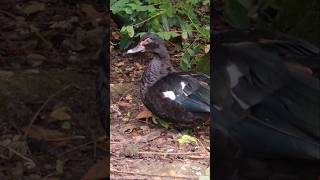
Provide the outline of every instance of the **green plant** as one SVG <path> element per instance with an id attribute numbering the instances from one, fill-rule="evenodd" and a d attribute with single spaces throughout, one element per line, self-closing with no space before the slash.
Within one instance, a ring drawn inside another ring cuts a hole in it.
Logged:
<path id="1" fill-rule="evenodd" d="M 224 0 L 224 15 L 228 23 L 232 26 L 236 28 L 243 29 L 251 27 L 261 28 L 266 29 L 288 33 L 315 43 L 320 44 L 320 1 L 316 0 L 311 0 L 307 2 L 299 0 L 228 0 Z"/>
<path id="2" fill-rule="evenodd" d="M 127 48 L 130 44 L 133 38 L 143 35 L 146 32 L 153 32 L 160 36 L 162 39 L 167 40 L 180 36 L 184 40 L 182 45 L 185 50 L 180 62 L 180 67 L 184 70 L 190 70 L 193 66 L 193 65 L 197 67 L 206 65 L 206 63 L 199 63 L 199 61 L 209 61 L 209 59 L 201 58 L 201 55 L 206 54 L 210 38 L 210 16 L 205 15 L 200 18 L 198 16 L 197 8 L 202 7 L 209 4 L 209 0 L 178 0 L 174 1 L 168 0 L 145 0 L 147 1 L 139 0 L 111 0 L 110 4 L 112 13 L 127 19 L 128 21 L 120 30 L 122 36 L 120 42 L 120 48 Z M 205 68 L 197 68 L 201 70 Z"/>

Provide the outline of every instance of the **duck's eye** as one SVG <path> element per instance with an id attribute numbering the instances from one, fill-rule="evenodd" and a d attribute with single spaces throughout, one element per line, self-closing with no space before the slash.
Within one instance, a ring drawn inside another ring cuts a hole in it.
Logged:
<path id="1" fill-rule="evenodd" d="M 140 43 L 142 46 L 150 44 L 152 41 L 153 43 L 152 39 L 148 38 L 147 38 Z"/>

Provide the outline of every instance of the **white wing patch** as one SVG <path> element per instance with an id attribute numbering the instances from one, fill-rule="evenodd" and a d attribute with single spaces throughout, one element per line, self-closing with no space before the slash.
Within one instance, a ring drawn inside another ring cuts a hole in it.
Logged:
<path id="1" fill-rule="evenodd" d="M 227 70 L 229 75 L 230 80 L 230 84 L 231 88 L 235 87 L 238 84 L 239 80 L 243 75 L 239 69 L 235 64 L 231 64 L 227 66 Z"/>
<path id="2" fill-rule="evenodd" d="M 167 92 L 162 92 L 164 96 L 164 97 L 168 98 L 172 100 L 175 100 L 176 98 L 176 96 L 173 91 L 165 91 Z"/>
<path id="3" fill-rule="evenodd" d="M 183 82 L 180 82 L 182 89 L 184 89 L 186 85 L 186 83 L 182 81 Z"/>

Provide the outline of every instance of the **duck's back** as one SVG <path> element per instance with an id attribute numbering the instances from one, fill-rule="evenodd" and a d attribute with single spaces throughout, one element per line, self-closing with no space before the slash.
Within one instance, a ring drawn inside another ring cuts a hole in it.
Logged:
<path id="1" fill-rule="evenodd" d="M 306 75 L 302 72 L 296 71 L 292 71 L 286 66 L 285 61 L 278 53 L 267 50 L 262 46 L 255 42 L 240 42 L 236 43 L 226 43 L 216 47 L 216 51 L 214 64 L 213 87 L 213 98 L 214 104 L 218 105 L 222 110 L 216 110 L 221 116 L 216 117 L 214 124 L 227 128 L 234 138 L 238 140 L 244 150 L 250 154 L 255 156 L 274 157 L 293 157 L 309 159 L 312 158 L 320 160 L 320 95 L 319 80 L 314 77 Z"/>
<path id="2" fill-rule="evenodd" d="M 171 73 L 157 81 L 153 86 L 149 87 L 145 95 L 143 101 L 147 108 L 161 118 L 167 119 L 179 126 L 192 126 L 196 124 L 203 120 L 204 116 L 210 112 L 210 90 L 208 84 L 204 81 L 199 80 L 204 77 L 197 74 L 191 74 L 179 72 L 180 73 Z"/>

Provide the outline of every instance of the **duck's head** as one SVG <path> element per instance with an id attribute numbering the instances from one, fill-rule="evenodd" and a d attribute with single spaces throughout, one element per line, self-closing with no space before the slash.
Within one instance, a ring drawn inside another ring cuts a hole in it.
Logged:
<path id="1" fill-rule="evenodd" d="M 138 44 L 138 45 L 133 48 L 128 50 L 127 53 L 130 54 L 141 52 L 150 52 L 161 55 L 167 53 L 166 46 L 165 48 L 164 42 L 160 37 L 153 33 L 145 33 L 141 38 Z"/>

